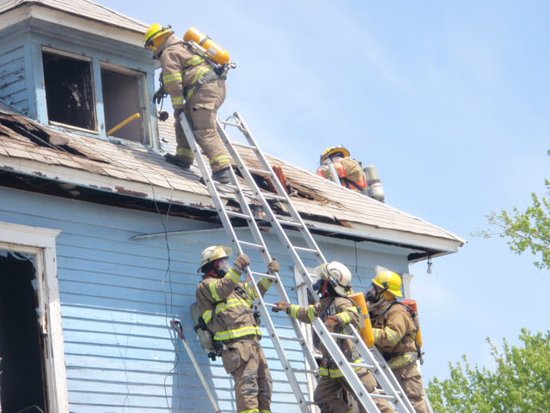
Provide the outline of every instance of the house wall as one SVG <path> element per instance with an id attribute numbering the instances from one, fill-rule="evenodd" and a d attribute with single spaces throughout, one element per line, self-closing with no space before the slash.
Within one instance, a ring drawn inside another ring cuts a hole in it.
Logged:
<path id="1" fill-rule="evenodd" d="M 222 411 L 227 412 L 235 411 L 233 384 L 222 367 L 221 360 L 212 363 L 201 350 L 194 333 L 188 308 L 194 299 L 196 285 L 200 278 L 196 272 L 201 250 L 211 244 L 228 243 L 222 231 L 192 233 L 131 240 L 134 235 L 167 231 L 207 229 L 208 225 L 195 221 L 53 197 L 0 187 L 0 223 L 5 222 L 61 230 L 57 240 L 57 260 L 69 403 L 73 413 L 186 412 L 211 411 L 207 397 L 181 344 L 175 340 L 168 323 L 173 316 L 181 320 L 190 345 L 215 392 Z M 398 271 L 406 270 L 406 257 L 400 251 L 374 245 L 322 238 L 319 243 L 329 259 L 338 259 L 348 264 L 356 276 L 353 283 L 357 291 L 367 287 L 374 265 L 384 265 Z M 274 381 L 273 412 L 298 412 L 295 401 L 270 340 L 264 337 L 262 343 L 270 364 Z M 293 264 L 275 238 L 267 234 L 271 252 L 282 264 L 281 274 L 292 302 L 296 302 L 296 295 L 289 287 L 295 285 Z M 273 319 L 284 336 L 288 320 L 283 313 Z M 289 350 L 289 358 L 299 365 L 302 361 L 300 350 Z M 259 257 L 252 254 L 252 267 L 260 272 L 264 266 Z M 266 302 L 279 301 L 273 288 L 266 296 Z M 307 265 L 315 266 L 312 259 Z"/>
<path id="2" fill-rule="evenodd" d="M 0 33 L 1 42 L 0 43 L 0 101 L 13 107 L 22 113 L 27 115 L 31 114 L 31 105 L 29 93 L 29 87 L 30 75 L 26 66 L 26 55 L 30 47 L 25 42 L 26 38 L 24 34 L 17 30 L 16 33 L 10 35 Z"/>

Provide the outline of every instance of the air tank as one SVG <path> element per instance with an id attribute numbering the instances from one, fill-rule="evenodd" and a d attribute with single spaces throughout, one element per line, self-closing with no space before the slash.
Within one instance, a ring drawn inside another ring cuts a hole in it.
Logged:
<path id="1" fill-rule="evenodd" d="M 379 177 L 377 169 L 375 165 L 370 165 L 366 167 L 365 166 L 364 171 L 367 178 L 368 187 L 367 188 L 367 194 L 368 196 L 381 202 L 384 202 L 385 196 L 383 186 L 381 181 Z"/>

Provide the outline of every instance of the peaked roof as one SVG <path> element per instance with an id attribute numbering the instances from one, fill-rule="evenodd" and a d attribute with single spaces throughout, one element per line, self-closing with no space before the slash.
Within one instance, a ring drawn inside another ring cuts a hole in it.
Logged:
<path id="1" fill-rule="evenodd" d="M 60 131 L 40 124 L 0 106 L 0 182 L 7 182 L 6 176 L 12 174 L 56 182 L 70 194 L 72 190 L 78 194 L 78 188 L 84 188 L 112 196 L 121 195 L 144 201 L 152 201 L 199 210 L 216 211 L 206 187 L 199 181 L 200 173 L 194 165 L 190 171 L 184 171 L 166 162 L 160 154 L 145 146 L 128 141 L 111 142 Z M 456 251 L 465 242 L 462 238 L 428 222 L 343 187 L 275 157 L 267 156 L 272 165 L 281 166 L 291 186 L 298 194 L 291 197 L 294 205 L 312 229 L 323 233 L 396 244 L 410 248 L 421 248 L 424 252 L 421 257 Z M 237 145 L 237 149 L 250 168 L 259 167 L 251 149 L 247 146 Z M 161 128 L 161 138 L 173 142 L 173 128 Z M 225 196 L 229 206 L 233 205 L 232 194 Z"/>
<path id="2" fill-rule="evenodd" d="M 40 6 L 60 11 L 90 20 L 94 20 L 105 24 L 140 33 L 141 34 L 147 30 L 148 25 L 97 3 L 87 0 L 5 0 L 0 3 L 0 14 L 4 13 L 17 8 L 25 6 Z"/>

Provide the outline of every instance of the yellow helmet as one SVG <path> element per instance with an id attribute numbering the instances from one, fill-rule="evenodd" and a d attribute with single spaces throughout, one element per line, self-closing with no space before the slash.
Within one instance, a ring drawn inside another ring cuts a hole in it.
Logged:
<path id="1" fill-rule="evenodd" d="M 372 282 L 376 286 L 389 292 L 396 297 L 402 297 L 401 286 L 402 288 L 402 282 L 401 278 L 397 273 L 387 270 L 383 270 L 378 273 Z"/>
<path id="2" fill-rule="evenodd" d="M 340 146 L 330 147 L 328 148 L 322 153 L 320 161 L 321 164 L 327 159 L 332 156 L 336 154 L 341 154 L 342 157 L 349 157 L 350 155 L 350 151 L 346 148 L 344 146 L 338 145 Z"/>
<path id="3" fill-rule="evenodd" d="M 165 40 L 163 39 L 174 33 L 170 25 L 166 26 L 162 26 L 162 25 L 158 23 L 154 23 L 149 27 L 144 36 L 144 47 L 154 50 L 159 46 L 161 40 Z"/>
<path id="4" fill-rule="evenodd" d="M 201 256 L 201 264 L 197 271 L 198 273 L 202 270 L 204 266 L 216 260 L 223 258 L 228 258 L 232 255 L 232 250 L 230 247 L 222 246 L 210 246 L 202 251 Z"/>

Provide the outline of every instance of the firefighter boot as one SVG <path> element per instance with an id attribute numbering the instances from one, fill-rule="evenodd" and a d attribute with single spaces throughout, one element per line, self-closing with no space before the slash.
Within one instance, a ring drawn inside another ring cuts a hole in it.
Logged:
<path id="1" fill-rule="evenodd" d="M 189 170 L 191 165 L 191 163 L 177 156 L 168 153 L 164 155 L 164 159 L 168 162 L 177 166 L 185 170 Z"/>
<path id="2" fill-rule="evenodd" d="M 222 184 L 229 184 L 230 182 L 230 167 L 229 167 L 222 169 L 213 173 L 212 175 L 212 179 Z"/>

